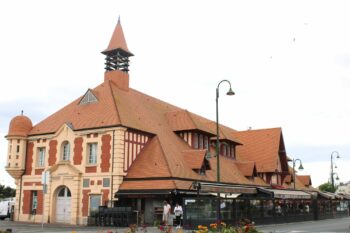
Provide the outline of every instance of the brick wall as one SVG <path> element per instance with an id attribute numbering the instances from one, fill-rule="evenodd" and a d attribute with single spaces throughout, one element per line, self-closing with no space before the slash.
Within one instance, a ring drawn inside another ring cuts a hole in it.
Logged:
<path id="1" fill-rule="evenodd" d="M 32 142 L 30 142 L 28 143 L 27 154 L 25 168 L 26 169 L 25 174 L 27 175 L 31 175 L 32 170 L 33 156 L 33 151 L 34 143 Z"/>
<path id="2" fill-rule="evenodd" d="M 22 213 L 25 214 L 30 214 L 31 208 L 31 197 L 32 191 L 30 190 L 24 190 L 23 193 L 23 198 Z"/>
<path id="3" fill-rule="evenodd" d="M 35 175 L 41 175 L 44 170 L 45 169 L 35 169 Z"/>
<path id="4" fill-rule="evenodd" d="M 38 197 L 37 195 L 37 207 L 36 214 L 42 214 L 43 212 L 43 191 L 39 190 L 37 192 Z"/>
<path id="5" fill-rule="evenodd" d="M 85 168 L 85 172 L 88 173 L 96 173 L 97 171 L 97 166 L 89 166 Z"/>
<path id="6" fill-rule="evenodd" d="M 89 199 L 89 195 L 90 189 L 88 190 L 83 190 L 82 208 L 82 215 L 84 216 L 88 216 Z"/>
<path id="7" fill-rule="evenodd" d="M 101 172 L 109 172 L 110 164 L 111 152 L 110 154 L 111 146 L 111 136 L 108 134 L 106 134 L 102 136 L 102 144 L 101 148 L 102 152 L 101 157 L 101 163 L 100 168 L 101 166 Z"/>
<path id="8" fill-rule="evenodd" d="M 34 185 L 38 186 L 42 186 L 41 182 L 25 182 L 24 181 L 23 186 L 33 186 Z"/>
<path id="9" fill-rule="evenodd" d="M 80 165 L 82 161 L 82 156 L 83 146 L 82 148 L 83 138 L 81 137 L 77 137 L 79 138 L 75 138 L 74 143 L 74 154 L 73 161 L 74 165 Z"/>
<path id="10" fill-rule="evenodd" d="M 49 153 L 48 164 L 49 166 L 53 166 L 56 162 L 57 158 L 57 140 L 51 140 L 49 143 Z"/>

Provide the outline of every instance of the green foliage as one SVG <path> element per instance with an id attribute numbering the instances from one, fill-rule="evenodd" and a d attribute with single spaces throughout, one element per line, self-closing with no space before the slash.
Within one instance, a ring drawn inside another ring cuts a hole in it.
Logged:
<path id="1" fill-rule="evenodd" d="M 5 198 L 14 197 L 15 195 L 15 189 L 12 188 L 8 186 L 5 187 L 5 185 L 1 185 L 0 183 L 0 200 L 1 198 Z"/>
<path id="2" fill-rule="evenodd" d="M 317 188 L 321 191 L 322 191 L 334 193 L 336 189 L 337 188 L 333 188 L 331 183 L 327 182 L 327 183 L 322 184 Z"/>

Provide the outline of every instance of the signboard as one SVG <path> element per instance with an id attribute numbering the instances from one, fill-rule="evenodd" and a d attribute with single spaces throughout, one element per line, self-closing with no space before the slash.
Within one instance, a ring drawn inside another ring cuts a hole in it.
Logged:
<path id="1" fill-rule="evenodd" d="M 256 189 L 254 188 L 239 187 L 238 185 L 237 187 L 231 186 L 214 186 L 201 185 L 201 192 L 219 193 L 249 193 L 253 194 L 256 193 Z"/>
<path id="2" fill-rule="evenodd" d="M 41 182 L 43 185 L 47 185 L 48 184 L 50 180 L 50 176 L 49 171 L 43 171 L 42 173 Z"/>

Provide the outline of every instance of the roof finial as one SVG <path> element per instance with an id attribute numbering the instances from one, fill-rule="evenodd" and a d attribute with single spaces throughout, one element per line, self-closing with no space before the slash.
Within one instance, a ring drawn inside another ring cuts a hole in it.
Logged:
<path id="1" fill-rule="evenodd" d="M 118 22 L 116 23 L 120 24 L 120 14 L 118 17 Z"/>
<path id="2" fill-rule="evenodd" d="M 25 111 L 21 110 L 21 116 L 23 116 L 23 112 Z"/>

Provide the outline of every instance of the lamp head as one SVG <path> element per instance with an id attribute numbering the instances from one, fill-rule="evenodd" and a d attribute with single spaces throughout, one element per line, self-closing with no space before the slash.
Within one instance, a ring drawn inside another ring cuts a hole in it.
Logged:
<path id="1" fill-rule="evenodd" d="M 338 153 L 336 158 L 339 159 L 340 157 Z"/>
<path id="2" fill-rule="evenodd" d="M 300 165 L 298 169 L 301 171 L 304 169 L 301 163 L 300 164 Z"/>
<path id="3" fill-rule="evenodd" d="M 336 180 L 339 180 L 339 176 L 337 174 Z"/>
<path id="4" fill-rule="evenodd" d="M 229 92 L 228 90 L 227 95 L 231 96 L 234 95 L 235 95 L 235 94 L 230 86 Z"/>

